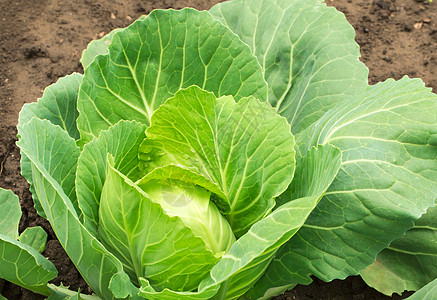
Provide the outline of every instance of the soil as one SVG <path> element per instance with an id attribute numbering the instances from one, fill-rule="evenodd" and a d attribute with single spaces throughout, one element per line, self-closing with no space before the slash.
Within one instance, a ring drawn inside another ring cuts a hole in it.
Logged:
<path id="1" fill-rule="evenodd" d="M 0 187 L 11 189 L 19 196 L 23 214 L 20 224 L 20 232 L 30 226 L 42 226 L 50 236 L 44 254 L 55 264 L 59 272 L 59 277 L 52 282 L 56 284 L 64 283 L 75 290 L 80 289 L 84 292 L 91 292 L 89 288 L 63 250 L 56 238 L 48 222 L 37 215 L 33 205 L 27 182 L 20 176 L 19 151 L 15 144 L 16 140 L 18 114 L 23 104 L 34 101 L 41 96 L 44 88 L 61 77 L 74 72 L 83 72 L 79 60 L 82 51 L 90 40 L 95 39 L 116 28 L 127 26 L 140 15 L 147 14 L 154 8 L 173 8 L 177 9 L 187 6 L 203 9 L 208 9 L 219 1 L 197 0 L 98 0 L 31 0 L 1 0 L 0 5 Z M 370 69 L 369 81 L 373 84 L 391 77 L 397 79 L 405 75 L 422 78 L 427 86 L 437 89 L 437 3 L 430 3 L 426 0 L 326 0 L 329 5 L 334 6 L 345 14 L 350 23 L 355 27 L 357 34 L 356 40 L 361 46 L 362 60 Z M 351 277 L 345 280 L 336 280 L 328 284 L 316 279 L 310 286 L 299 286 L 278 299 L 400 299 L 408 295 L 387 297 L 366 286 L 359 277 Z M 43 299 L 38 296 L 7 282 L 0 283 L 0 292 L 9 299 Z"/>

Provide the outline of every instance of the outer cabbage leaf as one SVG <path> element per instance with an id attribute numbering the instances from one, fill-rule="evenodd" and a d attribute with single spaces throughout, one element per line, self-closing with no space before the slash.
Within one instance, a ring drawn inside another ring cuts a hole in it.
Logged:
<path id="1" fill-rule="evenodd" d="M 324 145 L 319 145 L 317 148 L 313 147 L 303 156 L 298 157 L 296 167 L 295 176 L 290 186 L 285 193 L 280 196 L 277 204 L 282 203 L 292 202 L 300 197 L 313 196 L 319 195 L 319 199 L 329 187 L 338 173 L 341 163 L 342 158 L 340 149 L 328 144 Z M 252 299 L 268 299 L 285 291 L 294 287 L 296 283 L 290 283 L 290 275 L 298 271 L 292 269 L 293 265 L 294 255 L 287 250 L 293 239 L 284 244 L 279 250 L 268 267 L 266 271 L 259 281 L 255 284 L 246 295 Z"/>
<path id="2" fill-rule="evenodd" d="M 80 113 L 78 125 L 84 144 L 95 137 L 102 131 L 121 120 L 134 120 L 148 125 L 153 112 L 167 99 L 173 96 L 178 90 L 195 84 L 212 92 L 217 96 L 232 95 L 237 99 L 251 95 L 264 100 L 267 96 L 267 88 L 260 66 L 248 47 L 226 27 L 211 17 L 209 13 L 187 8 L 179 11 L 171 10 L 156 10 L 143 20 L 138 20 L 127 28 L 115 33 L 109 46 L 109 54 L 97 56 L 86 70 L 80 92 L 78 106 Z"/>
<path id="3" fill-rule="evenodd" d="M 44 121 L 44 124 L 49 123 L 56 127 L 56 132 L 62 132 L 67 134 L 68 139 L 65 138 L 63 134 L 42 136 L 48 140 L 39 141 L 40 137 L 39 133 L 40 129 L 35 126 L 32 134 L 27 132 L 28 138 L 33 145 L 38 146 L 35 151 L 39 153 L 44 153 L 49 151 L 52 155 L 41 156 L 41 163 L 47 166 L 49 174 L 60 184 L 63 191 L 70 200 L 72 211 L 77 217 L 81 215 L 77 201 L 75 182 L 77 163 L 78 158 L 80 154 L 80 149 L 76 144 L 74 139 L 69 136 L 67 132 L 60 127 L 55 125 L 48 120 L 43 120 L 39 118 L 33 118 L 22 126 L 19 131 L 19 136 L 23 136 L 24 126 L 34 120 Z M 31 185 L 31 189 L 34 199 L 35 206 L 41 211 L 42 205 L 38 196 L 34 189 L 33 175 L 31 171 L 32 164 L 25 153 L 23 153 L 21 162 L 22 174 Z M 51 163 L 52 160 L 59 161 L 63 161 L 63 165 Z M 42 215 L 48 218 L 44 211 Z M 64 149 L 64 151 L 55 151 L 59 149 Z M 57 148 L 52 148 L 54 144 Z"/>
<path id="4" fill-rule="evenodd" d="M 32 168 L 32 178 L 37 196 L 52 227 L 59 241 L 90 287 L 101 297 L 105 299 L 113 299 L 114 295 L 109 289 L 109 283 L 112 277 L 124 273 L 122 264 L 91 234 L 85 228 L 79 220 L 71 201 L 67 196 L 56 176 L 56 171 L 71 163 L 71 152 L 75 145 L 75 141 L 65 131 L 46 120 L 33 119 L 23 126 L 20 141 L 17 143 L 23 153 L 29 158 Z M 134 290 L 133 285 L 129 282 L 132 287 L 130 290 Z"/>
<path id="5" fill-rule="evenodd" d="M 205 300 L 214 299 L 213 297 L 215 296 L 220 288 L 220 285 L 217 285 L 208 289 L 202 291 L 188 292 L 182 292 L 174 291 L 167 289 L 162 290 L 164 291 L 156 291 L 150 284 L 146 279 L 142 278 L 141 282 L 140 295 L 147 299 L 152 300 L 160 300 L 164 299 L 169 300 Z"/>
<path id="6" fill-rule="evenodd" d="M 77 140 L 81 137 L 77 128 L 76 121 L 79 114 L 77 107 L 77 101 L 79 90 L 83 75 L 78 73 L 74 73 L 61 78 L 57 82 L 49 86 L 45 89 L 42 97 L 36 102 L 25 104 L 21 110 L 19 116 L 19 122 L 18 127 L 19 133 L 21 127 L 33 118 L 46 119 L 55 125 L 59 126 L 67 132 L 70 136 L 76 140 Z"/>
<path id="7" fill-rule="evenodd" d="M 8 236 L 14 239 L 18 239 L 18 228 L 20 220 L 22 215 L 18 197 L 11 191 L 0 188 L 0 233 L 6 236 Z"/>
<path id="8" fill-rule="evenodd" d="M 437 207 L 432 207 L 420 219 L 416 221 L 413 227 L 407 232 L 405 236 L 393 241 L 388 248 L 379 253 L 375 262 L 360 273 L 361 276 L 368 285 L 387 295 L 394 293 L 400 294 L 405 290 L 418 290 L 437 277 Z"/>
<path id="9" fill-rule="evenodd" d="M 84 69 L 88 67 L 95 58 L 96 56 L 100 55 L 104 55 L 109 53 L 109 46 L 114 35 L 114 34 L 123 29 L 124 28 L 116 28 L 101 38 L 90 42 L 87 47 L 82 53 L 80 62 L 81 62 Z M 138 18 L 138 20 L 142 20 L 148 16 L 143 15 Z"/>
<path id="10" fill-rule="evenodd" d="M 254 224 L 249 231 L 235 242 L 231 248 L 212 269 L 209 275 L 201 283 L 197 292 L 185 293 L 176 292 L 166 289 L 160 292 L 154 291 L 147 282 L 143 280 L 140 294 L 149 299 L 210 299 L 216 293 L 218 288 L 222 286 L 216 297 L 219 299 L 235 299 L 242 295 L 249 288 L 252 283 L 250 280 L 246 282 L 241 282 L 237 279 L 251 275 L 254 281 L 262 273 L 263 269 L 256 268 L 257 265 L 267 263 L 275 253 L 277 249 L 296 233 L 303 224 L 310 213 L 314 208 L 321 195 L 302 198 L 292 201 L 282 206 L 263 219 Z"/>
<path id="11" fill-rule="evenodd" d="M 55 84 L 49 86 L 45 89 L 42 97 L 37 102 L 25 104 L 19 114 L 18 129 L 18 134 L 20 135 L 22 126 L 28 122 L 33 118 L 46 119 L 52 123 L 61 127 L 73 138 L 77 140 L 81 137 L 76 125 L 76 120 L 78 116 L 77 105 L 77 98 L 80 84 L 82 79 L 82 74 L 74 73 L 59 79 Z M 21 172 L 30 184 L 30 189 L 34 201 L 34 205 L 39 215 L 45 217 L 44 212 L 34 191 L 32 183 L 31 165 L 25 154 L 21 153 Z M 76 195 L 74 188 L 74 180 L 71 176 L 61 183 L 67 194 L 75 204 Z M 73 157 L 78 154 L 76 151 L 72 153 Z M 58 177 L 59 180 L 64 177 Z M 77 161 L 73 158 L 72 161 Z"/>
<path id="12" fill-rule="evenodd" d="M 83 52 L 80 61 L 84 69 L 85 69 L 92 63 L 96 56 L 108 54 L 109 51 L 108 48 L 115 33 L 119 32 L 123 28 L 116 28 L 106 35 L 100 39 L 91 41 Z"/>
<path id="13" fill-rule="evenodd" d="M 211 14 L 232 30 L 249 46 L 261 65 L 264 75 L 269 87 L 269 101 L 291 124 L 293 133 L 297 134 L 317 120 L 332 107 L 352 95 L 358 94 L 367 87 L 368 71 L 364 64 L 359 61 L 360 54 L 359 47 L 354 40 L 355 32 L 342 13 L 318 0 L 234 0 L 218 4 L 210 10 Z"/>
<path id="14" fill-rule="evenodd" d="M 437 278 L 436 278 L 411 296 L 406 299 L 409 300 L 434 300 L 436 299 L 437 291 Z"/>
<path id="15" fill-rule="evenodd" d="M 296 161 L 296 170 L 293 180 L 287 190 L 276 199 L 277 206 L 284 204 L 294 199 L 320 194 L 323 194 L 333 181 L 339 170 L 341 163 L 341 151 L 336 147 L 329 144 L 324 145 L 317 145 L 317 149 L 314 145 L 307 151 L 304 156 L 298 155 Z"/>
<path id="16" fill-rule="evenodd" d="M 76 183 L 79 206 L 83 214 L 84 225 L 91 233 L 96 234 L 99 221 L 99 208 L 102 189 L 106 178 L 107 158 L 108 153 L 114 157 L 115 161 L 115 167 L 132 180 L 134 181 L 140 178 L 141 174 L 139 169 L 138 150 L 140 143 L 144 140 L 146 126 L 132 121 L 121 121 L 106 131 L 103 131 L 98 138 L 85 145 L 79 158 L 77 170 Z"/>
<path id="17" fill-rule="evenodd" d="M 403 235 L 424 212 L 433 205 L 437 195 L 437 96 L 429 91 L 420 80 L 412 80 L 405 78 L 399 81 L 390 80 L 371 87 L 362 95 L 329 111 L 324 117 L 297 137 L 297 143 L 302 154 L 313 145 L 329 143 L 341 149 L 343 158 L 340 171 L 324 196 L 303 227 L 278 254 L 290 257 L 288 269 L 293 270 L 288 279 L 289 284 L 308 283 L 312 274 L 326 281 L 359 273 L 376 259 L 376 255 L 395 239 Z"/>
<path id="18" fill-rule="evenodd" d="M 101 298 L 95 295 L 91 295 L 83 294 L 79 291 L 78 292 L 70 290 L 66 287 L 64 287 L 61 282 L 61 286 L 57 286 L 52 284 L 48 284 L 48 286 L 50 290 L 50 296 L 45 300 L 101 300 Z"/>
<path id="19" fill-rule="evenodd" d="M 19 241 L 30 246 L 36 250 L 41 254 L 44 250 L 46 245 L 47 239 L 47 234 L 43 228 L 39 226 L 34 226 L 36 227 L 29 227 L 25 229 L 19 237 Z"/>
<path id="20" fill-rule="evenodd" d="M 218 264 L 211 271 L 210 276 L 201 284 L 200 289 L 203 289 L 222 281 L 229 280 L 229 284 L 226 294 L 226 299 L 233 299 L 237 298 L 246 292 L 251 286 L 253 282 L 240 282 L 238 277 L 246 277 L 252 274 L 255 281 L 264 271 L 254 267 L 263 262 L 269 262 L 279 247 L 292 237 L 299 229 L 305 221 L 309 214 L 315 206 L 320 196 L 320 195 L 297 199 L 282 206 L 269 215 L 264 219 L 254 224 L 246 235 L 242 236 L 222 258 Z M 250 272 L 252 268 L 257 272 Z M 228 275 L 236 275 L 231 277 Z"/>
<path id="21" fill-rule="evenodd" d="M 152 124 L 146 131 L 147 138 L 140 147 L 140 156 L 146 172 L 150 172 L 157 167 L 171 164 L 184 168 L 198 176 L 202 176 L 216 185 L 227 198 L 217 200 L 219 208 L 223 210 L 236 236 L 246 233 L 250 226 L 270 212 L 275 203 L 273 198 L 281 194 L 288 186 L 293 176 L 294 166 L 294 138 L 291 133 L 289 125 L 284 118 L 279 116 L 267 102 L 262 102 L 252 97 L 241 99 L 237 104 L 231 96 L 225 96 L 217 99 L 213 94 L 194 86 L 177 93 L 156 111 L 152 118 Z"/>
<path id="22" fill-rule="evenodd" d="M 18 197 L 11 191 L 0 188 L 0 278 L 4 279 L 37 293 L 45 295 L 50 294 L 46 284 L 51 280 L 57 276 L 57 271 L 54 265 L 29 245 L 15 240 L 18 236 L 18 226 L 21 215 L 21 211 Z"/>
<path id="23" fill-rule="evenodd" d="M 194 236 L 193 231 L 183 223 L 180 218 L 168 216 L 163 208 L 155 202 L 137 186 L 121 173 L 116 170 L 109 161 L 106 181 L 103 188 L 101 199 L 99 234 L 101 239 L 111 252 L 117 255 L 134 282 L 138 283 L 140 277 L 146 277 L 156 289 L 161 290 L 167 287 L 173 290 L 188 291 L 195 289 L 216 262 L 218 258 L 207 248 L 201 238 Z"/>
<path id="24" fill-rule="evenodd" d="M 15 284 L 39 294 L 48 295 L 47 283 L 51 280 L 57 277 L 57 271 L 54 265 L 36 250 L 30 246 L 0 233 L 0 277 Z"/>

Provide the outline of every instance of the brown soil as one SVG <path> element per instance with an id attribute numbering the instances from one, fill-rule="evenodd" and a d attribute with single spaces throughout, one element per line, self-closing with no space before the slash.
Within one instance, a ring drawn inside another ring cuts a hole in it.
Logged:
<path id="1" fill-rule="evenodd" d="M 220 0 L 151 0 L 147 1 L 135 0 L 62 0 L 1 0 L 0 5 L 0 186 L 12 190 L 19 196 L 22 205 L 23 215 L 20 225 L 20 233 L 25 227 L 40 225 L 49 233 L 49 241 L 44 255 L 54 262 L 59 272 L 59 276 L 53 283 L 70 285 L 72 289 L 91 292 L 59 244 L 47 221 L 37 216 L 33 206 L 27 183 L 20 175 L 19 152 L 16 146 L 16 127 L 19 111 L 24 103 L 32 102 L 42 95 L 42 89 L 59 78 L 75 71 L 83 72 L 79 62 L 80 54 L 89 41 L 117 27 L 125 27 L 141 15 L 149 13 L 153 8 L 179 8 L 190 6 L 199 9 L 207 9 Z M 398 79 L 405 75 L 422 78 L 428 86 L 437 88 L 437 3 L 430 4 L 427 0 L 325 0 L 331 5 L 344 12 L 357 31 L 357 42 L 361 45 L 362 59 L 370 69 L 370 82 L 375 83 L 391 77 Z M 300 286 L 277 299 L 399 299 L 399 297 L 388 298 L 367 287 L 358 276 L 325 284 L 317 279 L 310 286 Z M 9 299 L 43 299 L 9 283 L 5 283 L 2 292 Z"/>

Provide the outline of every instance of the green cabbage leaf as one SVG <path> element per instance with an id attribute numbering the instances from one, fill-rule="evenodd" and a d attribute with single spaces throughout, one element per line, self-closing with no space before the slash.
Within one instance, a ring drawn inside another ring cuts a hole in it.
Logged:
<path id="1" fill-rule="evenodd" d="M 44 295 L 49 295 L 48 282 L 57 277 L 57 271 L 54 265 L 47 259 L 40 254 L 38 250 L 32 247 L 24 237 L 23 240 L 16 240 L 19 238 L 18 231 L 19 222 L 22 215 L 18 197 L 11 191 L 0 188 L 0 278 L 4 279 L 37 293 Z M 29 227 L 26 231 L 31 240 L 39 235 L 32 234 Z M 40 227 L 32 227 L 38 231 L 43 229 Z"/>

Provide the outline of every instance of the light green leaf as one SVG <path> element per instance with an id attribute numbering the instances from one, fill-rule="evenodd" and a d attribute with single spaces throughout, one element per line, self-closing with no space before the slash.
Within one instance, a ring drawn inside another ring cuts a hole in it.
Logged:
<path id="1" fill-rule="evenodd" d="M 146 126 L 135 122 L 121 121 L 108 130 L 102 132 L 98 138 L 85 145 L 78 161 L 76 183 L 79 206 L 83 214 L 84 225 L 91 233 L 96 234 L 99 221 L 98 212 L 100 201 L 101 193 L 106 176 L 106 162 L 107 154 L 110 153 L 115 159 L 115 167 L 132 180 L 134 181 L 142 177 L 139 170 L 138 149 L 140 143 L 144 140 Z"/>
<path id="2" fill-rule="evenodd" d="M 32 181 L 31 164 L 29 160 L 26 156 L 25 154 L 20 151 L 21 158 L 20 161 L 21 171 L 21 175 L 27 180 L 30 185 L 29 189 L 32 195 L 34 206 L 37 212 L 41 217 L 46 218 L 46 216 L 38 198 L 37 198 Z"/>
<path id="3" fill-rule="evenodd" d="M 134 120 L 148 125 L 154 111 L 167 99 L 171 97 L 180 89 L 193 85 L 197 85 L 209 91 L 214 92 L 216 96 L 233 95 L 237 99 L 251 95 L 263 100 L 267 99 L 267 88 L 260 66 L 248 47 L 226 27 L 212 18 L 208 12 L 187 8 L 182 10 L 156 10 L 143 20 L 136 21 L 129 27 L 114 34 L 109 49 L 109 54 L 96 57 L 86 70 L 80 92 L 78 106 L 80 113 L 78 124 L 82 139 L 86 143 L 98 135 L 100 131 L 105 129 L 121 120 Z"/>
<path id="4" fill-rule="evenodd" d="M 145 184 L 138 185 L 150 198 L 154 202 L 159 203 L 163 210 L 168 216 L 175 217 L 179 217 L 185 225 L 191 229 L 195 236 L 202 238 L 208 250 L 212 251 L 216 256 L 220 256 L 224 253 L 229 250 L 235 239 L 233 232 L 229 224 L 219 211 L 211 200 L 210 202 L 211 192 L 193 184 L 173 179 L 150 180 Z"/>
<path id="5" fill-rule="evenodd" d="M 37 102 L 25 104 L 20 112 L 17 129 L 20 136 L 22 126 L 28 122 L 33 118 L 46 119 L 52 123 L 61 127 L 73 138 L 77 140 L 81 137 L 76 125 L 76 120 L 79 114 L 77 110 L 77 98 L 79 90 L 79 86 L 82 80 L 82 74 L 74 73 L 59 79 L 56 83 L 49 86 L 45 89 L 42 97 Z M 27 157 L 21 153 L 21 172 L 30 184 L 30 189 L 34 202 L 35 207 L 39 215 L 45 217 L 43 210 L 34 192 L 31 180 L 32 176 L 30 163 Z M 67 191 L 72 191 L 71 181 L 67 180 L 66 185 L 71 187 L 63 186 Z M 75 197 L 73 192 L 70 196 Z"/>
<path id="6" fill-rule="evenodd" d="M 140 294 L 148 299 L 211 299 L 217 292 L 219 287 L 223 285 L 223 290 L 219 291 L 218 299 L 234 299 L 239 297 L 249 288 L 252 282 L 241 282 L 237 279 L 243 277 L 252 275 L 254 281 L 260 274 L 257 265 L 262 264 L 269 261 L 279 247 L 285 243 L 290 237 L 294 235 L 303 224 L 310 213 L 314 208 L 321 195 L 306 197 L 292 201 L 282 206 L 263 219 L 253 225 L 249 231 L 235 242 L 231 248 L 212 269 L 209 275 L 201 283 L 197 292 L 185 293 L 174 292 L 167 289 L 159 292 L 152 289 L 146 280 L 142 280 L 142 286 L 140 289 Z M 227 287 L 225 282 L 228 281 Z"/>
<path id="7" fill-rule="evenodd" d="M 21 215 L 21 211 L 18 197 L 11 191 L 0 188 L 0 278 L 4 279 L 37 293 L 45 295 L 48 295 L 47 282 L 53 279 L 57 276 L 57 271 L 54 265 L 30 246 L 16 240 L 18 236 L 18 228 Z"/>
<path id="8" fill-rule="evenodd" d="M 132 281 L 138 283 L 140 277 L 146 277 L 154 288 L 160 290 L 167 288 L 178 291 L 189 291 L 194 290 L 216 262 L 218 258 L 206 248 L 205 244 L 201 238 L 194 236 L 193 231 L 188 227 L 177 217 L 169 217 L 160 205 L 150 200 L 154 200 L 120 172 L 113 167 L 113 163 L 108 162 L 106 179 L 102 192 L 100 207 L 100 218 L 99 231 L 100 238 L 107 248 L 119 258 Z M 157 196 L 155 192 L 150 196 Z"/>
<path id="9" fill-rule="evenodd" d="M 122 28 L 118 28 L 113 30 L 109 33 L 100 39 L 91 41 L 83 52 L 80 61 L 84 69 L 86 69 L 93 61 L 98 55 L 103 55 L 108 54 L 109 51 L 108 48 L 115 33 L 119 32 Z"/>
<path id="10" fill-rule="evenodd" d="M 18 197 L 10 190 L 6 190 L 0 187 L 0 234 L 10 237 L 14 239 L 18 238 L 18 228 L 19 224 L 22 214 Z"/>
<path id="11" fill-rule="evenodd" d="M 291 124 L 293 133 L 297 134 L 317 120 L 326 112 L 336 104 L 345 100 L 351 95 L 358 94 L 367 87 L 368 71 L 364 64 L 359 61 L 360 54 L 359 47 L 354 40 L 355 32 L 342 13 L 338 12 L 334 7 L 328 7 L 319 0 L 234 0 L 218 4 L 210 10 L 211 14 L 232 30 L 249 46 L 261 65 L 264 75 L 269 87 L 269 101 Z"/>
<path id="12" fill-rule="evenodd" d="M 21 130 L 23 125 L 29 122 L 32 118 L 36 118 L 49 120 L 52 124 L 57 125 L 64 129 L 71 137 L 77 140 L 80 136 L 76 124 L 76 120 L 78 116 L 77 105 L 77 98 L 80 84 L 82 79 L 82 74 L 74 73 L 58 80 L 55 84 L 51 85 L 44 90 L 43 96 L 34 103 L 25 104 L 20 112 L 18 127 L 18 134 L 21 135 Z M 62 173 L 56 175 L 59 180 L 62 180 L 65 191 L 72 200 L 75 205 L 77 205 L 74 184 L 75 163 L 76 163 L 79 151 L 75 149 L 71 154 L 72 156 L 71 163 L 66 166 L 65 171 L 71 166 L 71 171 L 69 177 Z M 44 213 L 37 197 L 33 190 L 31 169 L 30 163 L 27 157 L 21 153 L 21 170 L 22 174 L 31 185 L 30 189 L 32 193 L 35 207 L 40 215 L 45 217 Z"/>
<path id="13" fill-rule="evenodd" d="M 158 166 L 176 165 L 186 169 L 198 176 L 202 176 L 216 186 L 227 198 L 217 200 L 217 206 L 227 214 L 227 218 L 237 238 L 246 232 L 250 226 L 270 212 L 274 205 L 273 197 L 280 195 L 288 186 L 293 176 L 294 166 L 294 139 L 285 118 L 279 116 L 267 102 L 262 102 L 252 97 L 241 99 L 237 104 L 231 96 L 217 98 L 212 94 L 194 86 L 177 93 L 156 111 L 152 118 L 152 124 L 146 131 L 147 138 L 140 147 L 140 159 L 144 164 L 145 172 L 150 172 Z"/>
<path id="14" fill-rule="evenodd" d="M 29 159 L 32 167 L 32 178 L 38 198 L 56 235 L 62 246 L 91 288 L 101 297 L 105 299 L 114 299 L 113 295 L 108 287 L 113 274 L 124 273 L 122 264 L 110 253 L 104 247 L 94 236 L 87 231 L 78 218 L 71 201 L 67 196 L 60 183 L 56 178 L 56 172 L 69 164 L 71 160 L 71 145 L 76 142 L 63 130 L 47 121 L 34 118 L 23 127 L 20 140 L 17 144 Z"/>
<path id="15" fill-rule="evenodd" d="M 284 204 L 294 199 L 320 194 L 323 194 L 333 181 L 339 170 L 341 163 L 341 152 L 338 148 L 328 144 L 324 145 L 317 145 L 317 149 L 314 145 L 304 156 L 298 155 L 297 158 L 295 175 L 292 182 L 286 191 L 277 198 L 277 206 Z"/>
<path id="16" fill-rule="evenodd" d="M 35 226 L 37 227 L 29 227 L 25 229 L 23 233 L 19 236 L 19 241 L 30 246 L 36 250 L 41 254 L 44 250 L 46 245 L 47 239 L 47 234 L 43 228 L 39 226 Z"/>
<path id="17" fill-rule="evenodd" d="M 431 281 L 437 276 L 437 207 L 428 208 L 428 212 L 415 222 L 414 226 L 407 232 L 405 236 L 393 241 L 388 248 L 379 253 L 375 262 L 360 273 L 361 276 L 368 285 L 387 295 L 394 293 L 402 294 L 403 290 L 414 291 L 418 290 Z"/>
<path id="18" fill-rule="evenodd" d="M 116 28 L 103 37 L 99 39 L 91 41 L 88 45 L 86 49 L 82 53 L 80 61 L 85 69 L 89 66 L 96 56 L 100 55 L 104 55 L 109 53 L 109 46 L 115 33 L 123 29 L 121 28 Z M 145 15 L 138 17 L 138 20 L 142 20 L 147 17 Z"/>
<path id="19" fill-rule="evenodd" d="M 41 156 L 41 163 L 46 166 L 53 179 L 59 182 L 64 193 L 70 200 L 73 208 L 72 211 L 77 216 L 81 215 L 77 201 L 75 182 L 77 164 L 78 158 L 80 154 L 80 150 L 74 139 L 69 136 L 67 132 L 52 123 L 48 120 L 44 120 L 37 118 L 33 118 L 29 121 L 20 127 L 19 136 L 24 135 L 24 127 L 32 121 L 37 120 L 35 124 L 52 124 L 54 129 L 54 134 L 40 134 L 41 129 L 34 126 L 29 126 L 26 133 L 30 144 L 39 147 L 34 149 L 36 153 L 44 153 L 48 152 L 52 155 Z M 31 185 L 31 189 L 35 205 L 40 211 L 42 207 L 37 194 L 34 190 L 33 175 L 31 171 L 32 164 L 25 153 L 22 153 L 22 158 L 21 162 L 22 174 Z M 44 128 L 50 125 L 40 125 Z M 34 132 L 28 132 L 32 128 Z M 55 151 L 59 149 L 63 149 L 63 151 Z M 42 215 L 47 218 L 44 212 Z"/>
<path id="20" fill-rule="evenodd" d="M 160 291 L 156 291 L 145 278 L 141 278 L 141 282 L 140 295 L 147 299 L 152 300 L 160 300 L 164 299 L 169 300 L 206 300 L 213 299 L 212 297 L 217 294 L 217 293 L 221 285 L 217 285 L 211 288 L 207 289 L 203 291 L 189 292 L 182 292 L 174 291 L 167 289 Z"/>
<path id="21" fill-rule="evenodd" d="M 228 285 L 225 299 L 236 299 L 243 295 L 263 273 L 266 268 L 280 246 L 287 242 L 300 228 L 316 205 L 321 195 L 315 195 L 294 200 L 280 207 L 265 218 L 252 226 L 248 233 L 241 237 L 213 268 L 210 273 L 210 276 L 201 283 L 200 290 L 206 289 L 217 284 L 228 280 Z M 243 278 L 248 280 L 240 280 Z"/>
<path id="22" fill-rule="evenodd" d="M 66 287 L 62 286 L 57 286 L 52 284 L 48 284 L 48 286 L 50 290 L 50 296 L 45 300 L 101 300 L 101 298 L 97 296 L 93 295 L 82 294 L 82 293 L 70 290 Z"/>
<path id="23" fill-rule="evenodd" d="M 436 278 L 411 296 L 406 299 L 408 300 L 436 300 L 437 298 L 437 278 Z"/>
<path id="24" fill-rule="evenodd" d="M 122 273 L 118 273 L 113 276 L 112 277 L 109 284 L 109 288 L 112 292 L 116 298 L 125 298 L 129 296 L 131 297 L 128 299 L 135 299 L 140 298 L 142 297 L 138 296 L 139 293 L 139 289 L 135 286 L 131 284 L 131 280 L 129 276 L 125 273 L 124 272 Z"/>
<path id="25" fill-rule="evenodd" d="M 67 132 L 70 136 L 76 140 L 80 139 L 80 135 L 76 124 L 76 120 L 79 114 L 77 107 L 77 101 L 79 90 L 83 75 L 78 73 L 74 73 L 61 78 L 57 82 L 49 86 L 45 89 L 42 97 L 38 99 L 38 102 L 29 103 L 24 105 L 20 112 L 19 117 L 18 131 L 20 135 L 20 130 L 23 125 L 30 121 L 33 117 L 41 119 L 46 119 L 55 125 L 59 126 Z"/>
<path id="26" fill-rule="evenodd" d="M 226 197 L 221 189 L 214 183 L 208 180 L 207 178 L 200 174 L 195 173 L 189 170 L 179 166 L 170 164 L 162 167 L 156 166 L 153 170 L 150 164 L 153 163 L 151 160 L 154 155 L 152 150 L 160 149 L 159 145 L 156 149 L 153 149 L 151 140 L 148 143 L 152 152 L 147 153 L 143 152 L 139 153 L 140 160 L 146 161 L 148 163 L 150 172 L 140 180 L 138 181 L 138 185 L 142 186 L 148 182 L 153 180 L 166 179 L 177 180 L 188 183 L 201 186 L 207 190 L 212 192 L 222 199 L 225 199 Z M 223 210 L 230 209 L 225 203 Z M 142 151 L 143 151 L 147 148 L 143 148 Z"/>
<path id="27" fill-rule="evenodd" d="M 0 277 L 15 284 L 39 294 L 48 295 L 47 282 L 57 277 L 57 271 L 54 265 L 29 245 L 20 242 L 6 235 L 0 234 Z"/>
<path id="28" fill-rule="evenodd" d="M 437 96 L 424 87 L 422 81 L 405 78 L 399 81 L 390 80 L 371 87 L 364 94 L 338 106 L 330 111 L 319 121 L 298 136 L 297 141 L 302 153 L 313 145 L 330 143 L 342 151 L 341 169 L 325 195 L 299 232 L 282 251 L 282 255 L 287 255 L 290 261 L 289 269 L 294 271 L 288 275 L 290 284 L 309 283 L 311 274 L 327 281 L 337 278 L 341 279 L 358 273 L 374 261 L 378 253 L 413 226 L 413 221 L 417 220 L 434 202 L 437 197 Z"/>
<path id="29" fill-rule="evenodd" d="M 321 197 L 329 187 L 338 173 L 342 158 L 340 150 L 332 145 L 318 145 L 318 148 L 313 147 L 303 156 L 298 156 L 296 167 L 295 176 L 290 186 L 285 193 L 279 197 L 278 203 L 294 202 L 299 197 L 316 196 Z M 279 249 L 274 258 L 261 278 L 251 289 L 247 295 L 252 299 L 269 299 L 274 296 L 281 294 L 286 290 L 292 288 L 297 284 L 290 282 L 290 275 L 297 271 L 293 267 L 294 257 L 288 250 L 294 239 L 293 238 Z"/>

